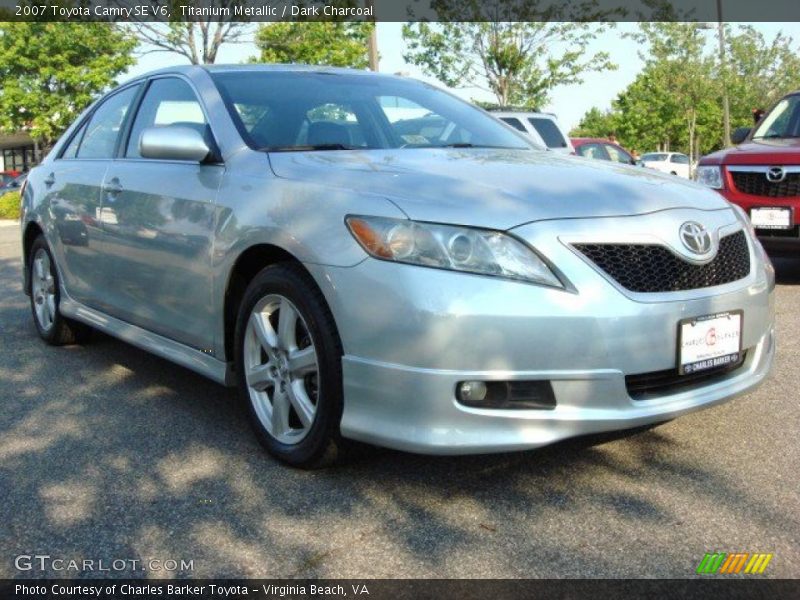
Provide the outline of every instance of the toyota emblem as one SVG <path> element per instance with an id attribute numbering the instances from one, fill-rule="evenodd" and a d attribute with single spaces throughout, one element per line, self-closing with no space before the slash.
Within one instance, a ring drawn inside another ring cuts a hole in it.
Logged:
<path id="1" fill-rule="evenodd" d="M 711 250 L 712 244 L 711 236 L 707 229 L 699 223 L 691 221 L 682 224 L 679 230 L 680 238 L 683 244 L 690 252 L 700 255 L 705 254 Z"/>

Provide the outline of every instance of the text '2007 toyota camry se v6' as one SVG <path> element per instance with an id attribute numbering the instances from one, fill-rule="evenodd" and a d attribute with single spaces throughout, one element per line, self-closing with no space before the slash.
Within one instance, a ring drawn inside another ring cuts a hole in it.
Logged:
<path id="1" fill-rule="evenodd" d="M 272 454 L 293 465 L 316 466 L 332 462 L 348 439 L 424 453 L 479 453 L 533 448 L 571 436 L 656 423 L 718 403 L 754 387 L 767 376 L 773 357 L 773 269 L 742 211 L 704 187 L 653 172 L 546 152 L 481 110 L 425 83 L 356 71 L 296 67 L 179 67 L 140 77 L 107 94 L 84 113 L 29 176 L 23 195 L 24 282 L 39 335 L 54 345 L 78 341 L 94 327 L 240 390 L 259 439 Z"/>

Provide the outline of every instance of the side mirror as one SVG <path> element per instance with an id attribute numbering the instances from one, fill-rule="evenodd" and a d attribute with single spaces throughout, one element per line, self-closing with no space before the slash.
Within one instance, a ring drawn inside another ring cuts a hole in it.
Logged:
<path id="1" fill-rule="evenodd" d="M 752 129 L 745 127 L 741 127 L 736 129 L 731 135 L 731 140 L 733 144 L 737 145 L 742 143 L 746 139 Z"/>
<path id="2" fill-rule="evenodd" d="M 198 162 L 204 162 L 211 153 L 211 149 L 201 132 L 191 127 L 180 125 L 167 125 L 169 126 L 147 128 L 142 132 L 139 143 L 140 155 L 144 158 L 167 160 L 178 160 Z"/>

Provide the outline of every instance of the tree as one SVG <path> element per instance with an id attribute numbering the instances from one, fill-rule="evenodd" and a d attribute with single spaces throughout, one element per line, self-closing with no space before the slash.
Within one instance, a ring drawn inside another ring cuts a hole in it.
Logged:
<path id="1" fill-rule="evenodd" d="M 732 126 L 752 126 L 752 108 L 766 108 L 789 91 L 800 87 L 800 58 L 791 38 L 779 33 L 769 41 L 752 26 L 726 27 L 726 70 L 721 69 L 716 45 L 706 43 L 699 28 L 689 23 L 646 23 L 641 26 L 636 38 L 645 50 L 640 54 L 646 65 L 630 85 L 618 95 L 604 119 L 598 118 L 599 110 L 594 108 L 586 114 L 577 129 L 583 136 L 607 135 L 609 122 L 616 123 L 613 128 L 624 145 L 645 150 L 674 150 L 697 156 L 719 149 L 722 141 L 722 118 L 721 101 L 723 84 L 727 86 Z"/>
<path id="2" fill-rule="evenodd" d="M 367 43 L 375 24 L 364 22 L 317 21 L 303 21 L 301 22 L 280 22 L 261 25 L 256 33 L 255 42 L 260 51 L 260 56 L 251 58 L 251 62 L 286 63 L 299 63 L 357 68 L 362 69 L 368 67 L 369 61 Z"/>
<path id="3" fill-rule="evenodd" d="M 792 47 L 793 39 L 779 32 L 771 41 L 767 41 L 763 34 L 750 25 L 742 25 L 734 34 L 730 29 L 726 35 L 727 71 L 726 84 L 730 101 L 731 127 L 749 127 L 753 124 L 751 111 L 755 108 L 767 109 L 775 102 L 787 93 L 800 87 L 800 56 L 797 48 Z"/>
<path id="4" fill-rule="evenodd" d="M 536 107 L 546 103 L 550 92 L 556 86 L 582 82 L 582 73 L 615 69 L 606 52 L 589 53 L 586 49 L 599 32 L 610 24 L 569 22 L 572 17 L 567 3 L 552 3 L 540 6 L 540 0 L 519 0 L 515 2 L 464 0 L 449 12 L 439 5 L 440 19 L 452 21 L 433 24 L 422 22 L 405 24 L 402 35 L 408 47 L 403 57 L 450 87 L 473 86 L 493 93 L 500 104 Z M 589 0 L 580 5 L 584 17 L 591 15 L 592 20 L 601 20 L 612 13 L 587 12 L 597 4 Z"/>
<path id="5" fill-rule="evenodd" d="M 145 53 L 154 52 L 171 52 L 184 56 L 192 64 L 212 64 L 216 61 L 218 53 L 223 44 L 245 42 L 249 31 L 249 23 L 241 20 L 237 21 L 232 20 L 235 7 L 242 4 L 242 0 L 211 0 L 201 6 L 212 11 L 223 11 L 217 16 L 185 16 L 182 10 L 190 5 L 183 0 L 170 0 L 172 21 L 168 23 L 158 23 L 145 20 L 135 21 L 129 25 L 142 45 Z"/>
<path id="6" fill-rule="evenodd" d="M 611 110 L 602 111 L 596 107 L 592 107 L 583 117 L 579 123 L 570 133 L 570 137 L 605 137 L 610 133 L 614 133 L 618 135 L 618 114 Z"/>
<path id="7" fill-rule="evenodd" d="M 42 146 L 48 147 L 98 94 L 114 84 L 116 77 L 134 63 L 132 53 L 136 45 L 136 40 L 116 25 L 109 23 L 75 23 L 8 22 L 0 24 L 0 129 L 8 132 L 25 131 Z"/>

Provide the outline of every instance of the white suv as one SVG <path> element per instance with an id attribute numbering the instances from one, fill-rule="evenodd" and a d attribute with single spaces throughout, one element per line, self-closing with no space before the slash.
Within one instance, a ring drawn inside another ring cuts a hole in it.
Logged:
<path id="1" fill-rule="evenodd" d="M 550 113 L 520 111 L 490 110 L 493 115 L 516 129 L 529 135 L 538 143 L 554 151 L 566 154 L 574 154 L 575 152 L 567 134 L 559 124 L 555 115 Z"/>

